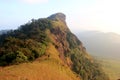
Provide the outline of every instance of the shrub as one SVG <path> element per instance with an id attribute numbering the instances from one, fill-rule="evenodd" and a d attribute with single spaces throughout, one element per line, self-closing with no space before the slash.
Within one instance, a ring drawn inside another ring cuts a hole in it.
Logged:
<path id="1" fill-rule="evenodd" d="M 15 63 L 19 63 L 26 62 L 28 60 L 27 56 L 25 56 L 22 52 L 18 51 L 15 53 L 17 54 L 16 59 L 12 62 Z"/>

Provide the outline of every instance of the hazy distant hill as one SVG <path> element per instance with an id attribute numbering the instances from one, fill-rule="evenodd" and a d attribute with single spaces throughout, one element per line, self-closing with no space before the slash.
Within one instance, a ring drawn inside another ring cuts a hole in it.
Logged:
<path id="1" fill-rule="evenodd" d="M 1 30 L 0 33 L 1 34 L 5 33 L 9 30 Z"/>
<path id="2" fill-rule="evenodd" d="M 84 44 L 86 48 L 89 53 L 95 56 L 107 57 L 114 58 L 118 58 L 119 60 L 120 56 L 120 35 L 119 35 L 115 33 L 105 33 L 97 31 L 83 31 L 85 32 L 81 32 L 77 33 L 77 35 L 79 38 Z"/>

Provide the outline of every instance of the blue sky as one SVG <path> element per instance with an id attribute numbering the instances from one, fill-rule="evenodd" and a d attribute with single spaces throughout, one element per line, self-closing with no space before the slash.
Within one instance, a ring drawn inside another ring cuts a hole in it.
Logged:
<path id="1" fill-rule="evenodd" d="M 0 30 L 5 29 L 15 29 L 21 25 L 27 22 L 33 18 L 35 19 L 47 17 L 52 14 L 59 12 L 66 14 L 67 18 L 67 23 L 69 27 L 73 32 L 85 30 L 97 30 L 105 32 L 115 32 L 120 34 L 120 0 L 57 0 L 59 1 L 55 0 L 0 0 Z"/>

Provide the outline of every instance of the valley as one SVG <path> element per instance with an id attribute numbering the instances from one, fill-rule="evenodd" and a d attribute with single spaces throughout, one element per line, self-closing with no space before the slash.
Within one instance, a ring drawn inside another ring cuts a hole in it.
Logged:
<path id="1" fill-rule="evenodd" d="M 120 60 L 118 59 L 102 58 L 97 58 L 102 67 L 104 71 L 110 78 L 110 80 L 116 80 L 120 79 Z"/>
<path id="2" fill-rule="evenodd" d="M 99 63 L 100 63 L 102 68 L 107 75 L 109 76 L 110 80 L 118 80 L 120 77 L 120 58 L 119 60 L 120 56 L 120 35 L 115 33 L 106 33 L 98 31 L 82 31 L 84 32 L 77 33 L 77 35 L 79 38 L 83 43 L 86 48 L 86 50 L 87 50 L 89 54 L 93 55 L 94 57 L 98 62 Z"/>

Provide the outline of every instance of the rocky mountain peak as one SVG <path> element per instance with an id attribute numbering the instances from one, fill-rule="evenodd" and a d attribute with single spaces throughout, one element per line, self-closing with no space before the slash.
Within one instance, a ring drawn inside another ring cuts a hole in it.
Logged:
<path id="1" fill-rule="evenodd" d="M 62 13 L 56 13 L 48 17 L 48 19 L 55 20 L 60 20 L 65 22 L 66 19 L 66 15 Z"/>

